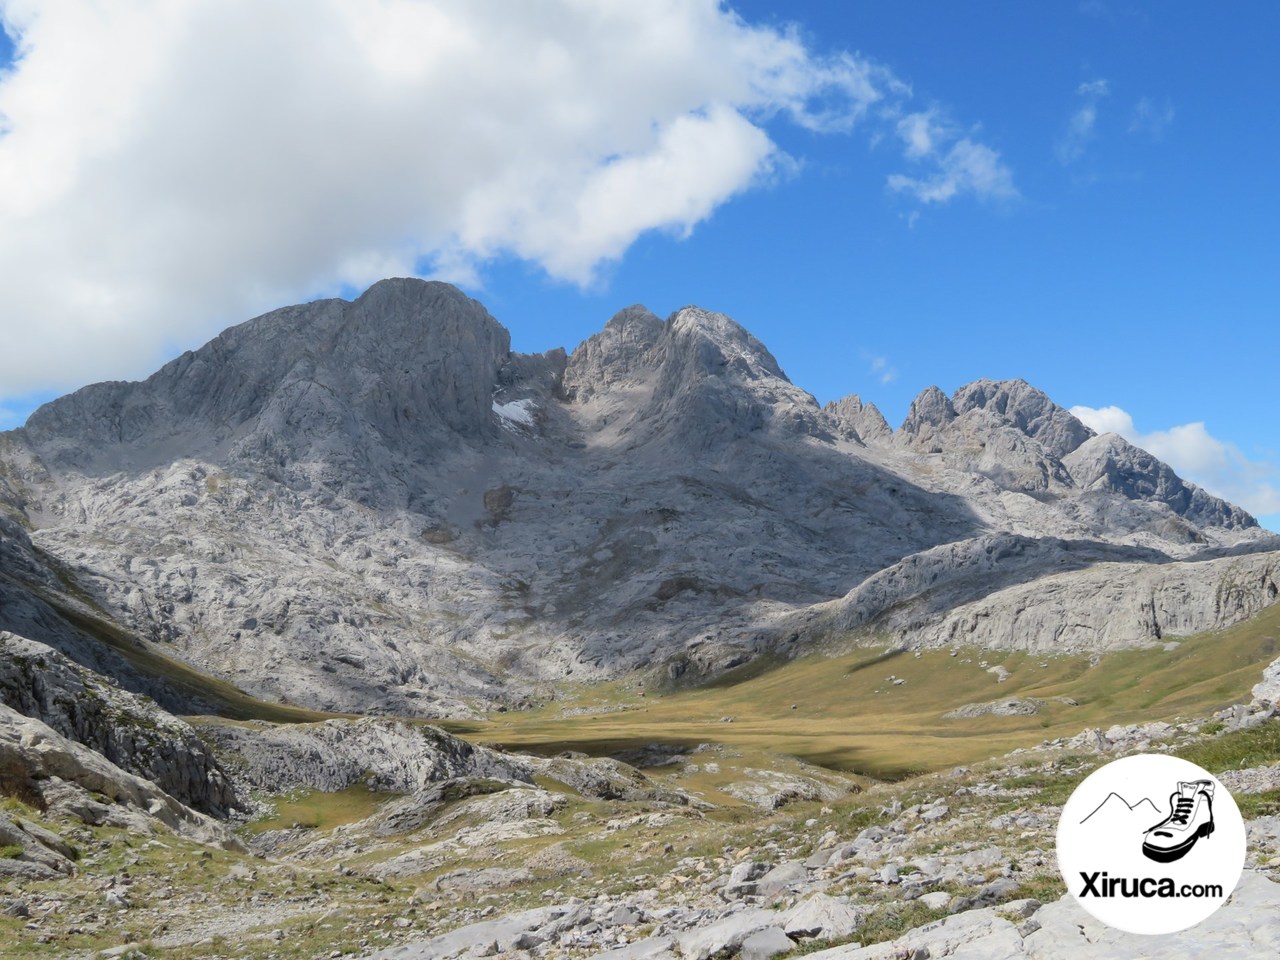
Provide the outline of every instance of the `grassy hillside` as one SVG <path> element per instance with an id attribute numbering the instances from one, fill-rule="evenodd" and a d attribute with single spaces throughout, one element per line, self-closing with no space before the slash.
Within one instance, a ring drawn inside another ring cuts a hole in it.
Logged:
<path id="1" fill-rule="evenodd" d="M 27 583 L 21 585 L 42 600 L 73 628 L 116 652 L 142 675 L 162 680 L 183 697 L 206 704 L 220 716 L 241 720 L 264 720 L 281 723 L 314 722 L 339 715 L 258 699 L 228 682 L 209 675 L 145 643 L 101 612 L 93 599 L 56 560 L 45 554 L 46 560 L 58 576 L 73 602 Z"/>
<path id="2" fill-rule="evenodd" d="M 499 715 L 470 729 L 470 735 L 518 749 L 549 753 L 572 748 L 593 754 L 615 753 L 657 743 L 680 747 L 711 741 L 748 751 L 786 754 L 827 767 L 886 779 L 972 762 L 1046 739 L 1076 735 L 1081 729 L 1205 714 L 1247 697 L 1265 665 L 1280 654 L 1280 605 L 1224 632 L 1186 638 L 1173 650 L 1158 648 L 1117 652 L 1094 659 L 1081 655 L 1053 657 L 974 650 L 911 652 L 861 648 L 835 656 L 813 655 L 790 662 L 752 665 L 699 689 L 660 693 L 625 682 L 575 689 L 568 698 L 535 711 Z M 1027 716 L 983 716 L 967 719 L 943 719 L 943 714 L 962 705 L 1016 697 L 1044 699 L 1038 713 Z M 988 669 L 1002 665 L 1010 673 L 1003 683 Z"/>

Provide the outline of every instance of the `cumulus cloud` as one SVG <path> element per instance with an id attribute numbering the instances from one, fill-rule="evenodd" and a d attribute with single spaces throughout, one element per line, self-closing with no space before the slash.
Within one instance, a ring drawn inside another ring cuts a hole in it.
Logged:
<path id="1" fill-rule="evenodd" d="M 730 199 L 795 166 L 770 135 L 772 124 L 789 123 L 824 135 L 890 129 L 906 112 L 912 90 L 886 67 L 854 54 L 818 55 L 792 29 L 751 25 L 715 0 L 659 0 L 643 4 L 477 0 L 316 0 L 304 10 L 286 0 L 112 1 L 0 0 L 0 22 L 18 51 L 12 68 L 0 75 L 0 332 L 0 395 L 145 372 L 172 349 L 262 309 L 400 274 L 477 281 L 492 258 L 514 256 L 535 263 L 555 278 L 587 286 L 646 231 L 684 237 Z M 928 203 L 991 189 L 993 159 L 979 143 L 930 143 L 917 160 L 935 157 L 940 173 L 917 193 Z"/>
<path id="2" fill-rule="evenodd" d="M 1079 84 L 1077 88 L 1077 95 L 1082 101 L 1077 109 L 1071 115 L 1064 131 L 1057 142 L 1056 151 L 1059 161 L 1066 166 L 1083 157 L 1089 143 L 1095 138 L 1099 102 L 1109 94 L 1109 82 L 1105 79 L 1096 79 Z"/>
<path id="3" fill-rule="evenodd" d="M 1129 413 L 1116 405 L 1103 407 L 1073 406 L 1070 412 L 1098 433 L 1116 433 L 1170 465 L 1179 475 L 1257 515 L 1280 513 L 1280 464 L 1263 460 L 1250 459 L 1236 446 L 1211 435 L 1203 422 L 1195 422 L 1146 433 L 1139 431 Z"/>

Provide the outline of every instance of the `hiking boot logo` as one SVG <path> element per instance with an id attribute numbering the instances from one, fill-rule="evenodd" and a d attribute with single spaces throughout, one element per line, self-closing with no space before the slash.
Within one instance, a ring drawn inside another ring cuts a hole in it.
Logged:
<path id="1" fill-rule="evenodd" d="M 1163 863 L 1176 861 L 1188 854 L 1200 838 L 1209 838 L 1214 832 L 1213 800 L 1214 783 L 1209 779 L 1178 783 L 1178 788 L 1170 797 L 1170 813 L 1165 819 L 1145 831 L 1141 850 L 1148 859 Z"/>
<path id="2" fill-rule="evenodd" d="M 1111 927 L 1142 935 L 1175 933 L 1205 920 L 1226 902 L 1239 881 L 1246 856 L 1246 829 L 1230 789 L 1203 768 L 1176 756 L 1156 753 L 1124 756 L 1099 767 L 1082 780 L 1064 806 L 1059 820 L 1056 849 L 1058 865 L 1069 892 L 1084 911 Z"/>

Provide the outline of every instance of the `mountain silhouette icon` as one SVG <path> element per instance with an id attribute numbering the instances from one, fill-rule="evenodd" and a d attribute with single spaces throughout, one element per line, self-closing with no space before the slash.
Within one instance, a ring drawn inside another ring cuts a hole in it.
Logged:
<path id="1" fill-rule="evenodd" d="M 1148 817 L 1154 818 L 1150 822 L 1154 822 L 1161 817 L 1161 812 L 1151 799 L 1144 797 L 1133 803 L 1128 802 L 1124 797 L 1113 791 L 1090 813 L 1079 822 L 1083 824 L 1096 817 L 1095 824 L 1105 820 L 1126 819 L 1136 816 L 1146 821 Z"/>

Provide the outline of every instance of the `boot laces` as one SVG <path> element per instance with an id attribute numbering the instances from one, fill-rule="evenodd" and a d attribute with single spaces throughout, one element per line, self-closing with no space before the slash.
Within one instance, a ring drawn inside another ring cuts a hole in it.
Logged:
<path id="1" fill-rule="evenodd" d="M 1190 798 L 1180 797 L 1176 802 L 1175 810 L 1171 816 L 1171 820 L 1182 825 L 1186 825 L 1194 805 L 1194 798 Z"/>

